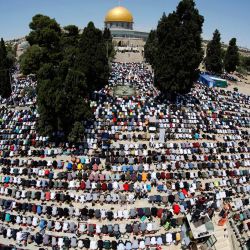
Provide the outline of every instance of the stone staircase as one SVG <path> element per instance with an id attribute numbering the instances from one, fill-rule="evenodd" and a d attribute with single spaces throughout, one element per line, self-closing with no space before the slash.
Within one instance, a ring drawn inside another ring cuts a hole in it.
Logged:
<path id="1" fill-rule="evenodd" d="M 227 226 L 228 225 L 222 226 L 224 227 L 216 225 L 215 228 L 215 236 L 217 241 L 214 246 L 215 249 L 218 250 L 233 250 L 232 246 L 231 245 L 230 239 L 231 237 L 228 231 L 229 230 L 227 230 L 228 234 L 228 238 L 226 237 L 224 237 L 225 231 L 224 233 L 224 229 L 227 229 Z"/>
<path id="2" fill-rule="evenodd" d="M 218 250 L 239 250 L 241 249 L 232 229 L 228 221 L 224 226 L 218 226 L 218 222 L 220 218 L 217 214 L 213 220 L 215 229 L 215 233 L 214 236 L 215 236 L 217 241 L 216 242 L 213 249 Z M 225 233 L 224 229 L 226 229 L 226 233 L 228 236 L 229 237 L 224 237 Z"/>

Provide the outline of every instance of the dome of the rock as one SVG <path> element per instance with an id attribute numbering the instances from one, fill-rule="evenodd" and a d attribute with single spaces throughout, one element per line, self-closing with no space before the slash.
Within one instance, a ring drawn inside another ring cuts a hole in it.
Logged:
<path id="1" fill-rule="evenodd" d="M 120 6 L 114 8 L 109 11 L 108 12 L 105 18 L 105 22 L 120 22 L 133 23 L 133 16 L 129 10 L 124 7 Z"/>

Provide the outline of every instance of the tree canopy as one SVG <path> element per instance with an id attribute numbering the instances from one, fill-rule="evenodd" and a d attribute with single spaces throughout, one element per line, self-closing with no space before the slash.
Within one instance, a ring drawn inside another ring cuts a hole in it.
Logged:
<path id="1" fill-rule="evenodd" d="M 147 62 L 151 64 L 154 68 L 156 57 L 157 59 L 157 49 L 158 43 L 156 30 L 151 30 L 150 32 L 144 48 L 144 56 Z"/>
<path id="2" fill-rule="evenodd" d="M 26 53 L 22 54 L 19 60 L 22 67 L 22 73 L 26 75 L 32 73 L 36 74 L 40 68 L 43 61 L 44 53 L 42 48 L 35 44 L 36 45 L 33 45 L 27 49 Z"/>
<path id="3" fill-rule="evenodd" d="M 155 71 L 155 84 L 168 99 L 175 99 L 178 94 L 184 94 L 189 92 L 192 87 L 194 82 L 198 79 L 199 72 L 198 67 L 203 58 L 202 41 L 201 39 L 202 27 L 204 19 L 196 8 L 193 0 L 182 0 L 177 7 L 177 10 L 167 16 L 164 13 L 158 24 L 155 37 L 154 31 L 151 32 L 149 39 L 145 47 L 145 54 L 146 58 L 152 65 Z"/>
<path id="4" fill-rule="evenodd" d="M 247 71 L 250 72 L 250 56 L 240 56 L 240 67 L 241 67 Z"/>
<path id="5" fill-rule="evenodd" d="M 226 52 L 224 59 L 224 65 L 225 69 L 228 73 L 233 72 L 234 72 L 239 64 L 239 53 L 238 48 L 236 44 L 236 38 L 232 38 L 229 43 L 229 45 Z"/>
<path id="6" fill-rule="evenodd" d="M 88 86 L 89 91 L 91 92 L 96 89 L 100 89 L 107 84 L 109 75 L 109 68 L 107 52 L 104 37 L 101 30 L 97 29 L 91 21 L 84 29 L 80 37 L 79 44 L 79 51 L 78 55 L 76 59 L 76 65 L 79 70 L 83 70 L 86 77 L 86 81 Z"/>
<path id="7" fill-rule="evenodd" d="M 221 46 L 221 39 L 220 32 L 216 29 L 213 35 L 213 36 L 212 40 L 208 43 L 207 47 L 207 51 L 205 61 L 205 65 L 207 70 L 216 74 L 221 74 L 223 69 L 223 54 Z"/>
<path id="8" fill-rule="evenodd" d="M 103 37 L 106 45 L 107 57 L 111 60 L 112 58 L 113 60 L 115 56 L 115 52 L 112 40 L 112 36 L 110 30 L 107 28 L 105 28 L 103 32 Z"/>
<path id="9" fill-rule="evenodd" d="M 58 137 L 72 141 L 78 142 L 82 135 L 84 120 L 91 118 L 92 114 L 90 108 L 88 98 L 92 91 L 101 88 L 108 83 L 109 70 L 108 57 L 113 49 L 112 44 L 110 44 L 111 35 L 108 29 L 103 33 L 90 22 L 81 35 L 77 26 L 73 25 L 64 26 L 63 30 L 57 22 L 49 17 L 38 14 L 32 18 L 30 25 L 31 31 L 27 38 L 31 46 L 22 56 L 20 61 L 21 69 L 24 74 L 34 73 L 37 74 L 38 83 L 37 90 L 37 102 L 39 114 L 38 127 L 39 132 L 46 135 Z M 106 46 L 106 42 L 110 43 Z M 106 49 L 109 49 L 108 54 Z"/>
<path id="10" fill-rule="evenodd" d="M 7 98 L 11 95 L 11 91 L 10 72 L 10 68 L 12 67 L 13 61 L 8 56 L 7 48 L 3 39 L 1 39 L 0 44 L 0 93 L 1 97 L 6 98 Z"/>

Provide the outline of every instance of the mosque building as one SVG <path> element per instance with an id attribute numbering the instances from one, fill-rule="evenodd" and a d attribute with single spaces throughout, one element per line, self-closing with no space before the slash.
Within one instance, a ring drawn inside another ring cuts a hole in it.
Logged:
<path id="1" fill-rule="evenodd" d="M 137 39 L 141 39 L 145 41 L 148 37 L 148 33 L 147 32 L 137 31 L 133 29 L 134 21 L 134 20 L 133 16 L 129 10 L 124 7 L 120 6 L 118 6 L 108 11 L 105 18 L 105 28 L 109 28 L 114 39 L 115 38 L 122 38 L 131 39 L 129 38 Z"/>

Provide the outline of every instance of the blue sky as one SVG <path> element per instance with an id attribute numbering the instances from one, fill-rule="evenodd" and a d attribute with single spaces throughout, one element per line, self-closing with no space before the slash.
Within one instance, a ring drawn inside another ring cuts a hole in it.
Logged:
<path id="1" fill-rule="evenodd" d="M 119 4 L 119 0 L 9 0 L 0 0 L 0 8 L 1 12 L 0 19 L 0 37 L 3 37 L 5 40 L 20 37 L 28 34 L 29 30 L 28 25 L 34 15 L 40 13 L 54 18 L 63 26 L 70 24 L 74 24 L 82 28 L 87 24 L 90 20 L 94 22 L 97 27 L 103 28 L 103 22 L 106 12 L 111 8 Z M 200 13 L 205 17 L 205 22 L 203 28 L 203 38 L 210 39 L 214 30 L 218 28 L 222 35 L 222 41 L 228 43 L 231 37 L 236 37 L 240 46 L 246 47 L 250 48 L 250 36 L 249 32 L 250 18 L 250 0 L 195 0 Z M 135 23 L 134 27 L 139 30 L 146 31 L 156 27 L 157 23 L 163 12 L 169 13 L 173 11 L 179 2 L 178 0 L 121 0 L 121 5 L 125 6 L 133 13 Z"/>

